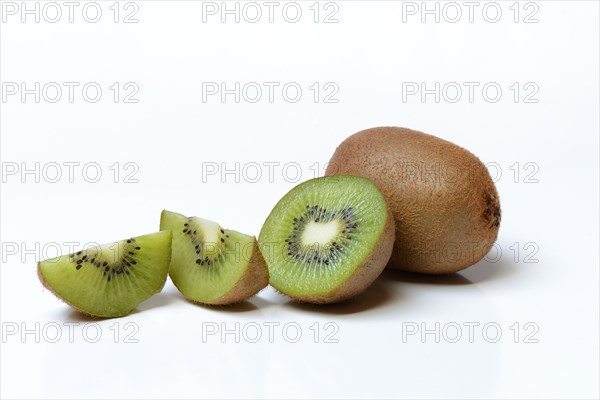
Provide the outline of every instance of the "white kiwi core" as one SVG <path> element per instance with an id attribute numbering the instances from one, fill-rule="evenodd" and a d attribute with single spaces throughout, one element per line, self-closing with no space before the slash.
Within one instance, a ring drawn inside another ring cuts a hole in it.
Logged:
<path id="1" fill-rule="evenodd" d="M 317 222 L 311 221 L 306 224 L 301 235 L 301 243 L 305 246 L 313 246 L 317 245 L 320 247 L 328 246 L 338 235 L 340 231 L 340 222 L 338 219 L 334 219 L 328 222 Z"/>

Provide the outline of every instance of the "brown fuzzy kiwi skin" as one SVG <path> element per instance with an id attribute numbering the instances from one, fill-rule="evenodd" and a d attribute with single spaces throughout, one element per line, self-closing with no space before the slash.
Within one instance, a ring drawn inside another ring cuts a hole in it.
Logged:
<path id="1" fill-rule="evenodd" d="M 294 301 L 318 304 L 323 304 L 338 303 L 356 296 L 361 293 L 371 285 L 379 276 L 385 268 L 393 251 L 395 226 L 392 214 L 388 206 L 386 221 L 379 240 L 372 251 L 349 279 L 337 288 L 327 293 L 317 295 L 297 296 L 292 297 Z"/>
<path id="2" fill-rule="evenodd" d="M 485 165 L 472 153 L 448 141 L 418 131 L 395 127 L 379 127 L 365 130 L 352 135 L 339 145 L 329 163 L 325 175 L 354 175 L 366 177 L 372 180 L 385 196 L 392 211 L 396 224 L 396 240 L 388 267 L 407 271 L 431 274 L 453 273 L 475 264 L 488 253 L 497 238 L 501 216 L 498 193 Z"/>
<path id="3" fill-rule="evenodd" d="M 200 304 L 217 305 L 232 305 L 243 301 L 256 294 L 268 285 L 269 281 L 269 274 L 266 262 L 259 248 L 256 238 L 254 236 L 252 253 L 249 259 L 248 266 L 244 274 L 229 292 L 218 298 L 209 302 Z"/>

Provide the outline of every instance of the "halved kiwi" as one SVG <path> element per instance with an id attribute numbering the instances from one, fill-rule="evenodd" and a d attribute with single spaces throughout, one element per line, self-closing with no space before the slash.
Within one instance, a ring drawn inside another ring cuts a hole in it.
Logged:
<path id="1" fill-rule="evenodd" d="M 259 235 L 259 245 L 269 267 L 271 285 L 281 292 L 297 300 L 315 303 L 329 303 L 338 302 L 357 295 L 369 286 L 383 270 L 390 257 L 394 241 L 394 222 L 382 194 L 369 179 L 352 176 L 337 176 L 313 179 L 296 186 L 282 198 L 269 215 Z"/>
<path id="2" fill-rule="evenodd" d="M 38 274 L 42 283 L 58 297 L 82 313 L 102 317 L 113 317 L 126 315 L 140 303 L 161 290 L 166 280 L 171 253 L 171 232 L 166 231 L 132 238 L 87 249 L 70 254 L 38 262 Z"/>
<path id="3" fill-rule="evenodd" d="M 161 215 L 160 230 L 173 230 L 173 254 L 169 271 L 172 281 L 182 294 L 190 300 L 204 304 L 219 305 L 238 303 L 254 295 L 266 286 L 269 280 L 268 270 L 255 237 L 223 228 L 215 222 L 197 217 L 189 217 L 173 212 L 164 210 Z"/>

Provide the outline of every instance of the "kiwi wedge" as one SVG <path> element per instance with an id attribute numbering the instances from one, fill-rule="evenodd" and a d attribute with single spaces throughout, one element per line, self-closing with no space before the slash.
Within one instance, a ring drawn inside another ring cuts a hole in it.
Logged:
<path id="1" fill-rule="evenodd" d="M 334 303 L 350 298 L 362 292 L 377 278 L 385 267 L 391 255 L 394 239 L 394 222 L 383 195 L 369 179 L 352 176 L 336 176 L 309 180 L 295 187 L 278 202 L 266 220 L 259 235 L 259 245 L 269 267 L 271 285 L 284 294 L 296 300 L 313 303 Z"/>
<path id="2" fill-rule="evenodd" d="M 171 254 L 171 232 L 166 231 L 141 236 L 103 245 L 42 261 L 38 263 L 38 274 L 42 284 L 50 290 L 58 297 L 82 313 L 100 317 L 114 317 L 126 315 L 142 302 L 161 290 L 166 280 Z"/>
<path id="3" fill-rule="evenodd" d="M 394 127 L 380 127 L 365 130 L 352 135 L 339 145 L 328 164 L 326 175 L 347 174 L 361 176 L 371 179 L 385 195 L 395 219 L 396 229 L 396 239 L 389 267 L 414 272 L 433 274 L 453 273 L 475 264 L 488 253 L 497 238 L 501 216 L 498 192 L 485 165 L 471 152 L 450 142 L 428 134 L 410 129 Z"/>
<path id="4" fill-rule="evenodd" d="M 195 302 L 212 305 L 222 305 L 238 303 L 254 295 L 268 285 L 269 273 L 255 237 L 223 228 L 215 222 L 197 217 L 188 217 L 171 211 L 163 210 L 160 223 L 160 230 L 171 230 L 173 234 L 173 254 L 169 270 L 169 274 L 173 282 L 180 292 L 188 299 Z"/>

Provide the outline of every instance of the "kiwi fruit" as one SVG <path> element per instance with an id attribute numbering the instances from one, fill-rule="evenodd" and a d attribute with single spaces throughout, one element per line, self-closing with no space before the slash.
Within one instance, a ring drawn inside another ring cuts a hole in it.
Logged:
<path id="1" fill-rule="evenodd" d="M 255 237 L 223 228 L 215 222 L 197 217 L 188 217 L 171 211 L 163 210 L 160 223 L 160 230 L 171 230 L 173 234 L 173 253 L 168 273 L 176 287 L 187 299 L 199 303 L 213 305 L 227 305 L 241 302 L 254 295 L 268 285 L 269 273 Z"/>
<path id="2" fill-rule="evenodd" d="M 268 265 L 270 274 L 270 284 L 280 292 L 296 300 L 311 303 L 335 303 L 352 297 L 364 291 L 383 271 L 391 255 L 394 239 L 394 222 L 383 195 L 369 179 L 352 176 L 337 176 L 312 179 L 296 186 L 279 201 L 265 221 L 259 236 L 259 245 Z"/>
<path id="3" fill-rule="evenodd" d="M 38 275 L 43 285 L 68 304 L 80 312 L 96 317 L 116 317 L 128 314 L 142 302 L 161 290 L 166 281 L 171 254 L 171 232 L 166 231 L 141 236 L 90 248 L 70 254 L 38 262 Z"/>
<path id="4" fill-rule="evenodd" d="M 394 249 L 388 267 L 429 274 L 452 273 L 473 265 L 486 255 L 497 238 L 501 216 L 498 193 L 485 165 L 472 153 L 448 141 L 418 131 L 395 127 L 380 127 L 365 130 L 352 135 L 338 146 L 328 165 L 326 175 L 356 175 L 371 179 L 385 195 L 394 217 L 396 226 Z"/>

